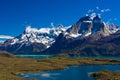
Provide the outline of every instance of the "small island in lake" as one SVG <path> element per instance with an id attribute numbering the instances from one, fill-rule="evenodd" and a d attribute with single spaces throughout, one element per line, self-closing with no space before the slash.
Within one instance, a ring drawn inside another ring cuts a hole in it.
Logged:
<path id="1" fill-rule="evenodd" d="M 60 57 L 56 57 L 43 59 L 39 60 L 24 58 L 20 57 L 16 57 L 13 55 L 7 52 L 0 51 L 0 71 L 1 69 L 0 75 L 0 79 L 3 80 L 25 80 L 25 78 L 21 78 L 15 75 L 17 74 L 27 72 L 38 72 L 43 71 L 54 70 L 58 70 L 67 68 L 68 66 L 85 65 L 107 65 L 111 64 L 113 65 L 120 64 L 120 60 L 104 59 L 88 58 L 74 58 Z M 112 80 L 117 80 L 115 79 L 109 79 Z M 119 78 L 119 74 L 118 72 L 118 76 Z M 117 79 L 117 74 L 116 77 Z M 96 77 L 95 75 L 94 77 Z M 111 73 L 112 75 L 112 72 Z M 99 77 L 99 74 L 98 75 Z M 104 77 L 104 74 L 103 75 Z"/>
<path id="2" fill-rule="evenodd" d="M 120 80 L 120 12 L 119 8 L 120 4 L 120 0 L 0 0 L 0 80 Z"/>
<path id="3" fill-rule="evenodd" d="M 89 75 L 97 80 L 120 80 L 120 72 L 112 72 L 107 70 L 103 70 L 95 73 L 91 73 L 93 74 Z"/>

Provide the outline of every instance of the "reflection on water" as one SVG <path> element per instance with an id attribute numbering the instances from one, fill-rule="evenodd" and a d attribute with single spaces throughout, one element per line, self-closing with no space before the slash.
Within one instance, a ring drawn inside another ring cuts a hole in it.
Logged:
<path id="1" fill-rule="evenodd" d="M 26 73 L 18 74 L 18 76 L 23 77 L 24 77 L 28 80 L 32 80 L 34 78 L 38 80 L 95 80 L 93 78 L 89 77 L 89 75 L 88 74 L 92 72 L 95 72 L 105 69 L 113 71 L 120 71 L 120 65 L 92 65 L 88 66 L 73 66 L 66 68 L 68 69 L 62 70 L 55 70 L 43 72 L 33 73 Z"/>

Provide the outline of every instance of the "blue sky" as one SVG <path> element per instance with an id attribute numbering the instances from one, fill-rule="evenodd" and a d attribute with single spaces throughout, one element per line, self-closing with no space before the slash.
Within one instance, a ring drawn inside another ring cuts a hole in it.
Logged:
<path id="1" fill-rule="evenodd" d="M 85 15 L 88 11 L 89 10 L 94 9 L 95 12 L 99 13 L 99 11 L 97 11 L 96 7 L 99 7 L 100 10 L 104 9 L 109 9 L 109 11 L 103 12 L 101 16 L 103 20 L 107 22 L 108 21 L 115 24 L 120 25 L 120 11 L 119 6 L 120 0 L 0 0 L 0 35 L 5 35 L 14 36 L 14 37 L 22 33 L 25 29 L 27 25 L 32 25 L 30 26 L 38 28 L 43 27 L 50 27 L 51 22 L 53 22 L 55 26 L 56 25 L 61 24 L 65 26 L 68 26 L 74 23 L 81 17 Z"/>

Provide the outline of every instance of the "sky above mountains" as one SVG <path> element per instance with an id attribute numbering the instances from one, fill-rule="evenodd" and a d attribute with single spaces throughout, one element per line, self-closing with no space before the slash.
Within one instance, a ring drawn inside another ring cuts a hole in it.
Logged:
<path id="1" fill-rule="evenodd" d="M 94 16 L 96 13 L 100 15 L 105 22 L 110 23 L 114 23 L 118 25 L 120 25 L 120 19 L 119 14 L 120 16 L 119 6 L 120 0 L 0 0 L 0 39 L 5 38 L 8 39 L 9 38 L 13 38 L 10 36 L 17 36 L 23 32 L 25 30 L 26 26 L 30 25 L 33 27 L 39 28 L 44 27 L 51 27 L 51 24 L 57 26 L 58 24 L 62 24 L 64 26 L 68 26 L 75 23 L 80 18 L 86 15 L 87 14 L 93 14 L 90 16 Z M 6 34 L 7 36 L 7 38 L 6 38 Z"/>

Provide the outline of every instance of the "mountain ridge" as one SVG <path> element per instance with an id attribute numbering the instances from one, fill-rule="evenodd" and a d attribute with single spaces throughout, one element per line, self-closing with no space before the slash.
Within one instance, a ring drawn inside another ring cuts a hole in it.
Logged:
<path id="1" fill-rule="evenodd" d="M 18 36 L 13 39 L 8 40 L 4 42 L 5 43 L 0 46 L 0 50 L 5 50 L 9 52 L 15 53 L 27 53 L 47 54 L 53 54 L 66 53 L 71 54 L 72 50 L 75 50 L 79 52 L 74 52 L 74 54 L 76 54 L 80 56 L 82 55 L 86 55 L 88 56 L 90 55 L 103 55 L 103 53 L 100 54 L 101 50 L 102 50 L 102 46 L 98 48 L 98 45 L 101 41 L 103 43 L 101 44 L 112 45 L 114 44 L 116 47 L 115 41 L 117 39 L 119 39 L 120 32 L 119 34 L 120 29 L 117 25 L 113 24 L 107 24 L 99 17 L 101 16 L 96 15 L 92 20 L 91 17 L 87 16 L 85 16 L 79 19 L 76 23 L 71 26 L 66 28 L 61 25 L 60 25 L 56 28 L 39 28 L 41 29 L 31 28 L 30 26 L 26 28 L 26 29 L 22 34 Z M 110 44 L 106 44 L 108 43 L 104 41 L 108 40 L 110 43 L 109 39 L 113 40 Z M 106 53 L 108 53 L 106 48 Z M 92 52 L 94 50 L 93 54 L 91 54 Z M 87 48 L 91 48 L 88 50 Z M 87 52 L 91 52 L 90 54 Z M 86 46 L 88 47 L 85 48 L 85 46 Z M 92 48 L 92 51 L 90 51 L 89 50 L 91 50 Z M 78 50 L 75 49 L 77 48 Z M 117 36 L 115 37 L 113 36 Z M 119 42 L 118 40 L 117 42 Z M 96 46 L 97 48 L 95 48 Z M 88 46 L 89 44 L 89 47 Z M 96 54 L 95 53 L 96 51 Z"/>
<path id="2" fill-rule="evenodd" d="M 1 50 L 7 50 L 9 52 L 15 53 L 19 52 L 20 53 L 24 53 L 25 51 L 29 53 L 35 52 L 39 52 L 44 50 L 52 45 L 52 43 L 54 43 L 56 38 L 60 33 L 65 31 L 67 29 L 65 28 L 61 25 L 60 25 L 56 28 L 42 28 L 38 29 L 34 28 L 31 28 L 31 26 L 28 26 L 24 32 L 23 30 L 23 33 L 16 37 L 15 38 L 6 40 L 0 47 Z"/>
<path id="3" fill-rule="evenodd" d="M 73 24 L 71 28 L 67 30 L 69 31 L 68 35 L 64 34 L 61 34 L 53 45 L 45 51 L 42 53 L 50 53 L 57 54 L 61 53 L 61 54 L 63 53 L 71 55 L 72 53 L 72 55 L 87 56 L 100 56 L 98 55 L 104 56 L 102 55 L 106 56 L 109 56 L 120 55 L 119 50 L 118 52 L 119 46 L 119 44 L 116 44 L 115 41 L 117 39 L 119 39 L 119 35 L 120 35 L 118 32 L 120 31 L 118 27 L 116 25 L 110 24 L 108 25 L 104 23 L 106 22 L 102 21 L 102 19 L 98 16 L 94 17 L 92 21 L 90 18 L 91 17 L 86 16 L 77 21 L 77 23 Z M 74 37 L 76 38 L 71 37 L 71 34 L 81 34 L 80 36 Z M 111 48 L 109 51 L 109 47 L 111 46 Z M 115 35 L 116 37 L 114 40 Z M 112 39 L 114 41 L 111 41 Z M 109 40 L 110 38 L 111 40 Z M 119 42 L 118 40 L 117 42 Z M 107 40 L 109 41 L 106 41 Z"/>

